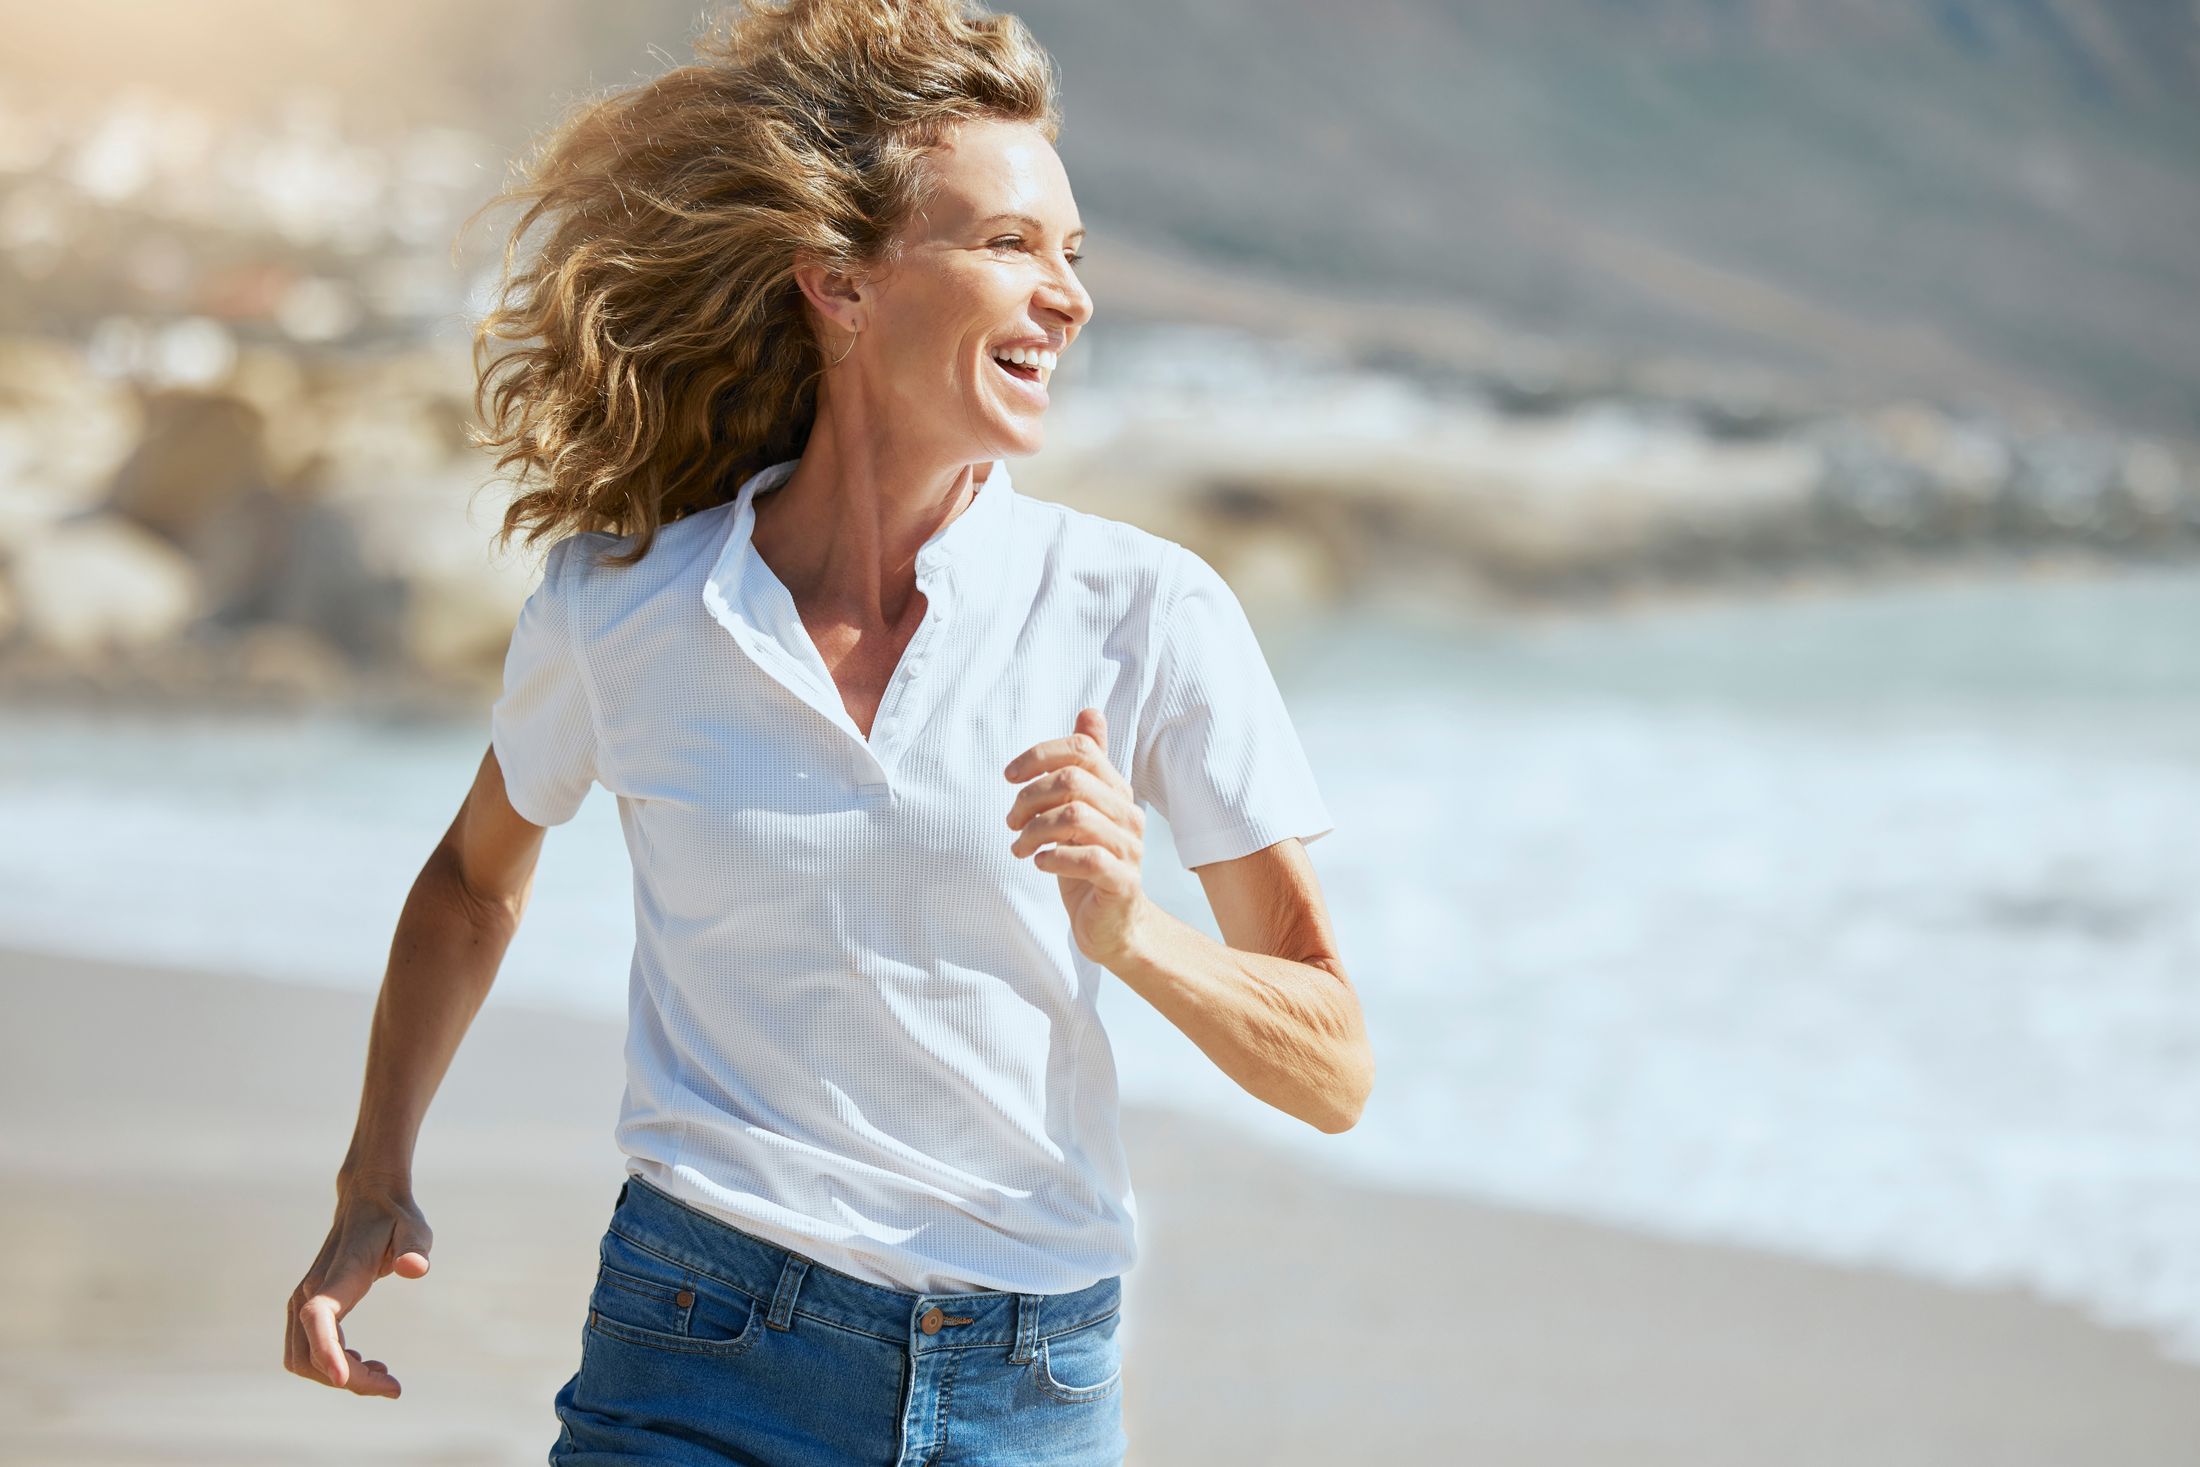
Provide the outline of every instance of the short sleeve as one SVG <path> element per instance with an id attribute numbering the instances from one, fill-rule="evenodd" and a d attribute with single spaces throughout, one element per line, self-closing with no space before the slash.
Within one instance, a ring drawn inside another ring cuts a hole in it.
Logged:
<path id="1" fill-rule="evenodd" d="M 1164 816 L 1186 868 L 1246 855 L 1293 836 L 1310 843 L 1334 827 L 1277 684 L 1240 602 L 1226 581 L 1198 554 L 1173 543 L 1159 588 L 1150 643 L 1155 669 L 1147 702 L 1141 709 L 1133 772 L 1134 792 Z"/>
<path id="2" fill-rule="evenodd" d="M 502 692 L 491 711 L 491 740 L 512 806 L 524 819 L 547 827 L 573 818 L 597 773 L 597 738 L 591 701 L 571 633 L 571 621 L 564 591 L 564 570 L 573 539 L 558 541 L 546 559 L 543 577 L 521 608 L 505 658 Z"/>

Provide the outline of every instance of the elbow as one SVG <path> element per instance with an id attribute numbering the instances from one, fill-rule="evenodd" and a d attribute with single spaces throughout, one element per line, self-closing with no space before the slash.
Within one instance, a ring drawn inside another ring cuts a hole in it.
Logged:
<path id="1" fill-rule="evenodd" d="M 1319 1114 L 1303 1118 L 1324 1134 L 1341 1134 L 1352 1129 L 1360 1119 L 1374 1082 L 1374 1057 L 1359 1004 L 1339 959 L 1325 952 L 1300 959 L 1309 966 L 1320 969 L 1335 978 L 1343 990 L 1343 1003 L 1334 1011 L 1328 1035 L 1336 1056 Z"/>
<path id="2" fill-rule="evenodd" d="M 1327 1113 L 1312 1123 L 1324 1134 L 1342 1134 L 1352 1129 L 1360 1119 L 1372 1090 L 1374 1071 L 1372 1052 L 1363 1044 L 1350 1065 L 1343 1070 L 1335 1091 L 1336 1101 Z"/>
<path id="3" fill-rule="evenodd" d="M 460 850 L 448 837 L 434 849 L 419 879 L 428 886 L 439 903 L 479 929 L 500 934 L 507 942 L 515 934 L 524 914 L 532 884 L 531 872 L 517 889 L 490 887 L 472 877 Z"/>
<path id="4" fill-rule="evenodd" d="M 1348 1109 L 1339 1109 L 1314 1122 L 1315 1128 L 1324 1134 L 1340 1135 L 1353 1129 L 1360 1117 L 1362 1107 L 1354 1106 Z"/>

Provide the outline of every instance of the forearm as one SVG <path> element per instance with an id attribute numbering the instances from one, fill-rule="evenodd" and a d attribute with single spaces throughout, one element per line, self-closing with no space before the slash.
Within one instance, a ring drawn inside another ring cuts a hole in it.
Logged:
<path id="1" fill-rule="evenodd" d="M 1328 1133 L 1341 1132 L 1356 1122 L 1372 1084 L 1373 1062 L 1358 998 L 1340 975 L 1314 963 L 1232 948 L 1207 936 L 1148 900 L 1135 927 L 1138 934 L 1129 951 L 1109 968 L 1146 999 L 1248 1093 Z"/>
<path id="2" fill-rule="evenodd" d="M 518 910 L 479 900 L 469 892 L 446 848 L 439 847 L 414 883 L 402 908 L 372 1022 L 360 1106 L 352 1141 L 339 1173 L 339 1185 L 368 1179 L 409 1185 L 415 1144 L 429 1104 L 472 1021 L 486 999 L 518 921 Z"/>

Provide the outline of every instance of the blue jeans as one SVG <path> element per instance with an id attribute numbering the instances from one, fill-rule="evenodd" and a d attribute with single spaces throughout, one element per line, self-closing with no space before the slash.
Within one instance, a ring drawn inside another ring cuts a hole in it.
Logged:
<path id="1" fill-rule="evenodd" d="M 562 1430 L 548 1457 L 552 1467 L 685 1463 L 698 1467 L 931 1467 L 936 1464 L 1050 1464 L 1054 1467 L 1117 1467 L 1128 1447 L 1121 1423 L 1118 1275 L 1065 1295 L 994 1292 L 919 1295 L 860 1280 L 732 1226 L 630 1175 L 617 1196 L 589 1303 L 580 1367 L 554 1398 Z"/>

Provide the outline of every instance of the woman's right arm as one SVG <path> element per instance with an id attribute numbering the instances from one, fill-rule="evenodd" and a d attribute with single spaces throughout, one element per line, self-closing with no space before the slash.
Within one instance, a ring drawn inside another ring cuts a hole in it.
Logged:
<path id="1" fill-rule="evenodd" d="M 372 1023 L 360 1107 L 350 1147 L 338 1171 L 336 1216 L 321 1251 L 288 1302 L 284 1366 L 293 1374 L 359 1394 L 397 1397 L 400 1386 L 380 1361 L 363 1359 L 345 1344 L 339 1322 L 382 1276 L 422 1277 L 427 1271 L 432 1235 L 412 1196 L 413 1149 L 428 1106 L 474 1016 L 485 1001 L 528 900 L 545 829 L 523 818 L 512 808 L 492 746 L 448 831 L 431 854 L 403 903 Z"/>

